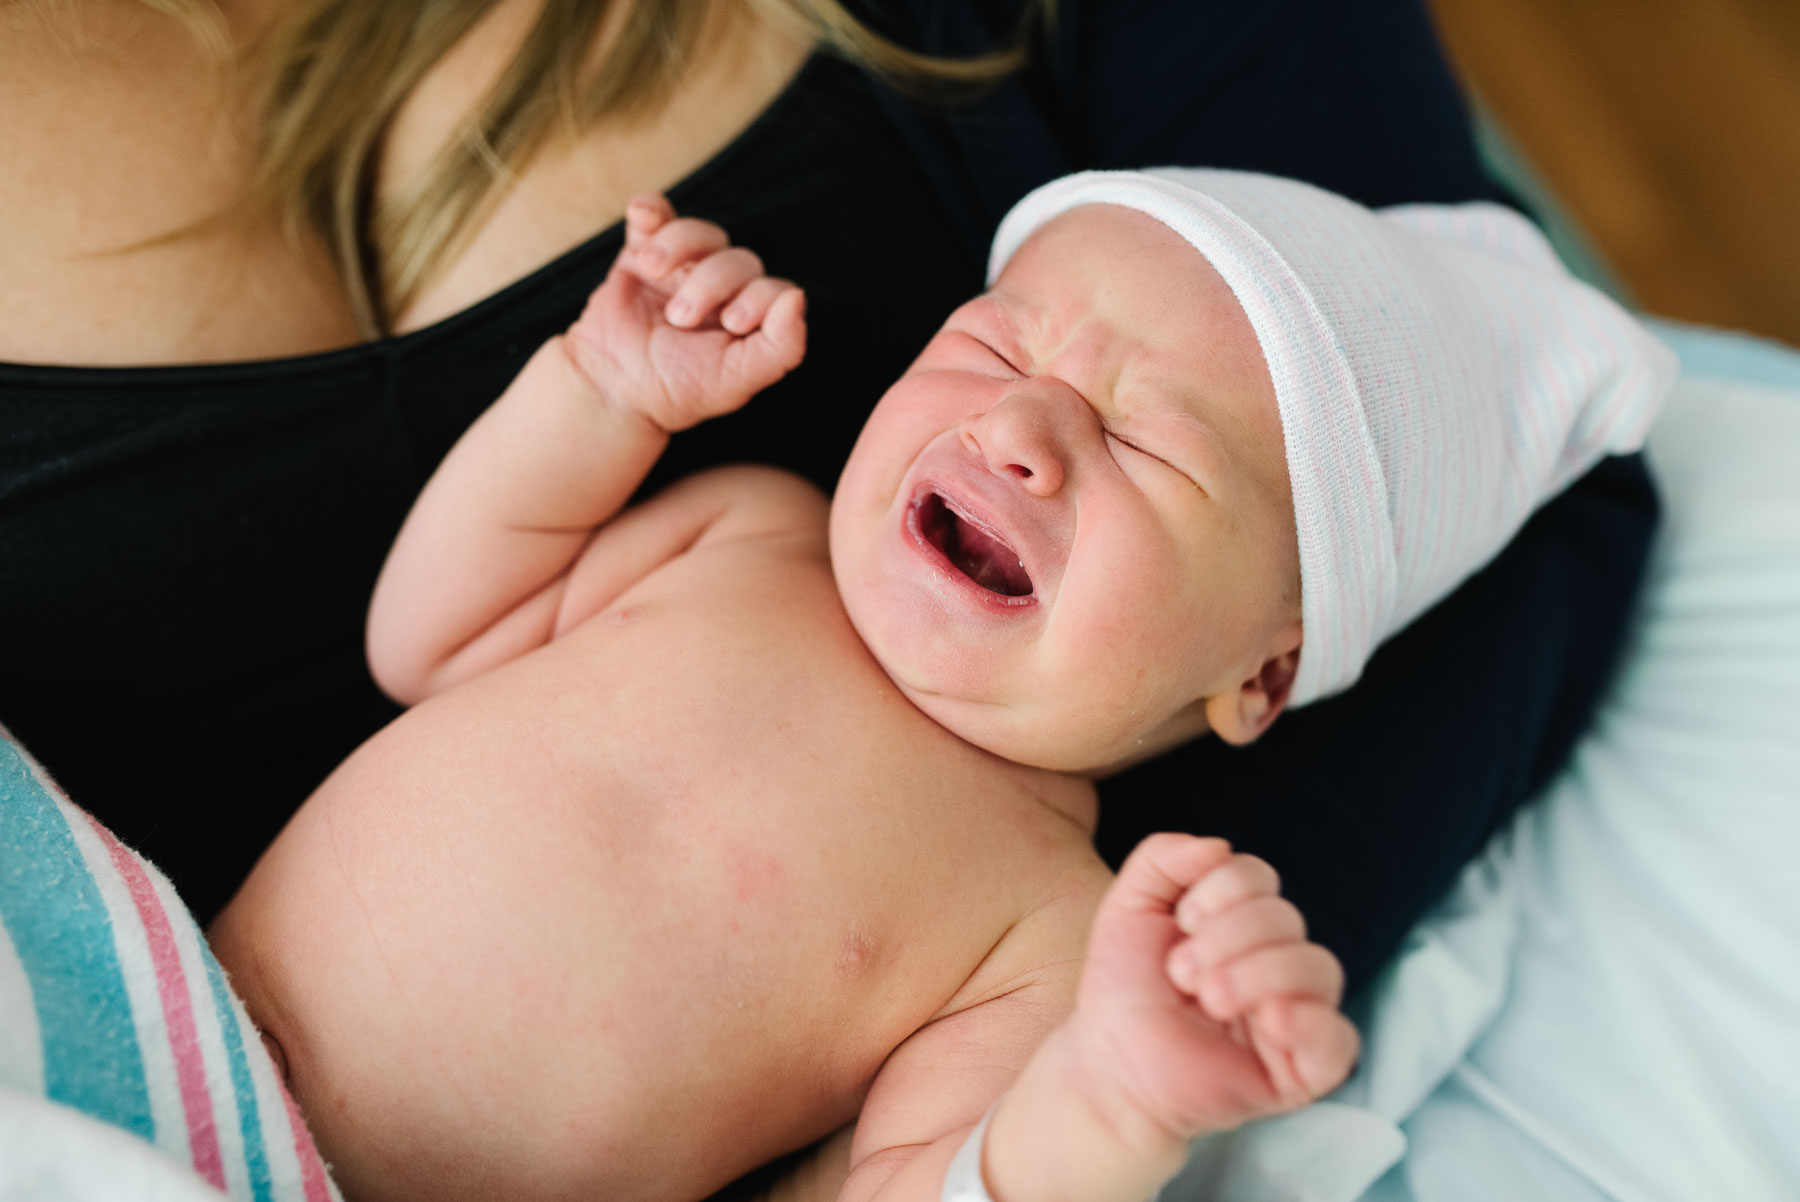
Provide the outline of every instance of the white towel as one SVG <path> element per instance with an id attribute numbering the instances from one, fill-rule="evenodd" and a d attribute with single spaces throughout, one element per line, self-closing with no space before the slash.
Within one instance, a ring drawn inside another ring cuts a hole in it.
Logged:
<path id="1" fill-rule="evenodd" d="M 1675 357 L 1616 303 L 1567 274 L 1540 233 L 1518 214 L 1497 205 L 1407 206 L 1376 212 L 1303 183 L 1244 172 L 1169 168 L 1141 172 L 1088 172 L 1053 181 L 1028 195 L 1004 218 L 990 254 L 991 280 L 1035 228 L 1077 205 L 1108 202 L 1144 212 L 1178 232 L 1211 262 L 1245 309 L 1268 363 L 1283 426 L 1299 544 L 1304 641 L 1290 705 L 1340 692 L 1356 680 L 1374 649 L 1497 554 L 1534 510 L 1605 455 L 1637 450 L 1675 376 Z"/>
<path id="2" fill-rule="evenodd" d="M 211 1197 L 219 1202 L 338 1202 L 339 1194 L 273 1063 L 197 926 L 165 877 L 61 793 L 42 769 L 0 728 L 0 1202 L 46 1199 L 117 1202 L 172 1202 Z"/>

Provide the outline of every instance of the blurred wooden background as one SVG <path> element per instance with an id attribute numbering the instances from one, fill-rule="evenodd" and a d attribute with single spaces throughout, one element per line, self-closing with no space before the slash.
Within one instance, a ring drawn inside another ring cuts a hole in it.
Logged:
<path id="1" fill-rule="evenodd" d="M 1473 96 L 1632 301 L 1650 312 L 1764 334 L 1800 346 L 1800 0 L 1429 0 L 1447 50 Z"/>

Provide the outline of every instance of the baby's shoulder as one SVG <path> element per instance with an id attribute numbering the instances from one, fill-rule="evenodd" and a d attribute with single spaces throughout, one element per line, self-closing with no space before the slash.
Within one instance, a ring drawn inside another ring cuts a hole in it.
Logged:
<path id="1" fill-rule="evenodd" d="M 945 1009 L 949 1013 L 1019 994 L 1013 1001 L 1045 1006 L 1060 1016 L 1070 1004 L 1093 916 L 1113 875 L 1092 847 L 1091 838 L 1056 807 L 1044 806 L 1035 830 L 1021 830 L 1017 848 L 994 871 L 1013 882 L 1019 904 L 1011 923 L 969 975 L 960 993 Z"/>
<path id="2" fill-rule="evenodd" d="M 829 515 L 829 501 L 823 492 L 806 479 L 785 470 L 760 465 L 740 464 L 711 469 L 686 478 L 669 487 L 664 496 L 718 508 L 718 517 L 708 526 L 708 539 L 731 540 L 790 534 L 824 537 Z"/>

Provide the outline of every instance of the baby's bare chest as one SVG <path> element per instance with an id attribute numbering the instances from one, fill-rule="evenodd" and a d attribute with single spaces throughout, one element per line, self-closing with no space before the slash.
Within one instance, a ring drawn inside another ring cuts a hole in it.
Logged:
<path id="1" fill-rule="evenodd" d="M 530 1020 L 557 1048 L 579 1048 L 579 1074 L 618 1139 L 673 1139 L 657 1115 L 687 1115 L 683 1141 L 733 1149 L 735 1173 L 851 1121 L 878 1069 L 898 1045 L 935 1018 L 1078 958 L 1085 931 L 1024 921 L 1047 902 L 1093 886 L 1097 864 L 1078 813 L 1089 786 L 1006 763 L 957 740 L 913 709 L 867 656 L 841 612 L 827 566 L 740 559 L 709 564 L 693 553 L 691 571 L 665 571 L 553 645 L 412 709 L 349 761 L 317 797 L 341 848 L 404 847 L 406 858 L 456 870 L 408 875 L 409 906 L 431 914 L 433 929 L 456 929 L 455 962 L 516 967 L 471 977 L 448 967 L 430 980 L 434 997 L 455 979 L 470 1013 L 508 1013 L 522 989 L 556 1003 Z M 393 873 L 392 855 L 369 853 L 370 872 Z"/>
<path id="2" fill-rule="evenodd" d="M 660 963 L 664 947 L 684 949 L 662 979 L 671 997 L 701 994 L 779 1010 L 795 1031 L 855 1030 L 843 1043 L 877 1059 L 946 1004 L 1008 930 L 1064 878 L 1090 867 L 1085 834 L 1067 809 L 1089 795 L 1088 786 L 1004 762 L 955 738 L 911 706 L 869 657 L 841 611 L 827 566 L 758 556 L 752 549 L 665 570 L 552 645 L 411 712 L 402 722 L 407 770 L 434 778 L 432 806 L 542 843 L 546 861 L 607 866 L 589 879 L 558 885 L 628 961 Z"/>

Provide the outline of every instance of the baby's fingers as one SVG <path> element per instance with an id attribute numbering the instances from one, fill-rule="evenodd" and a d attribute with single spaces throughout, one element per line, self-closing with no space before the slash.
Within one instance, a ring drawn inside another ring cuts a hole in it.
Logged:
<path id="1" fill-rule="evenodd" d="M 767 314 L 763 315 L 761 333 L 768 341 L 774 354 L 784 357 L 784 370 L 797 366 L 803 357 L 805 348 L 805 295 L 799 287 L 785 281 L 770 281 L 780 285 L 779 293 L 772 298 Z"/>
<path id="2" fill-rule="evenodd" d="M 646 280 L 666 288 L 679 283 L 686 271 L 705 258 L 729 245 L 728 234 L 717 224 L 693 218 L 672 218 L 644 237 L 627 245 L 633 269 Z"/>
<path id="3" fill-rule="evenodd" d="M 1165 919 L 1195 882 L 1203 879 L 1232 857 L 1230 845 L 1225 840 L 1174 833 L 1155 833 L 1143 839 L 1124 861 L 1101 912 L 1116 911 L 1122 914 L 1149 914 Z"/>
<path id="4" fill-rule="evenodd" d="M 1197 926 L 1192 935 L 1178 942 L 1168 953 L 1168 970 L 1171 980 L 1185 992 L 1194 993 L 1206 974 L 1261 947 L 1280 944 L 1299 945 L 1305 940 L 1306 925 L 1297 907 L 1280 896 L 1264 895 L 1247 900 Z"/>
<path id="5" fill-rule="evenodd" d="M 710 254 L 691 268 L 665 306 L 664 315 L 671 324 L 683 328 L 690 328 L 700 324 L 749 285 L 763 276 L 761 259 L 752 251 L 739 247 L 730 247 Z M 741 333 L 743 329 L 731 329 L 735 333 Z"/>
<path id="6" fill-rule="evenodd" d="M 1212 868 L 1188 889 L 1176 905 L 1176 922 L 1183 930 L 1193 934 L 1214 918 L 1235 906 L 1258 897 L 1279 895 L 1280 879 L 1274 868 L 1261 858 L 1244 853 L 1237 853 Z"/>
<path id="7" fill-rule="evenodd" d="M 655 232 L 674 219 L 675 212 L 671 203 L 659 193 L 645 193 L 632 198 L 627 207 L 625 218 L 625 247 L 634 251 L 648 241 Z"/>
<path id="8" fill-rule="evenodd" d="M 1216 1021 L 1229 1024 L 1253 1008 L 1277 997 L 1287 996 L 1319 1002 L 1334 1008 L 1342 998 L 1343 972 L 1335 956 L 1320 945 L 1308 943 L 1282 943 L 1260 947 L 1202 973 L 1191 991 L 1205 1012 Z"/>
<path id="9" fill-rule="evenodd" d="M 772 298 L 758 328 L 735 341 L 728 351 L 727 369 L 734 389 L 748 395 L 767 387 L 798 365 L 804 357 L 806 338 L 804 293 L 797 286 L 781 281 L 770 281 L 781 286 Z"/>
<path id="10" fill-rule="evenodd" d="M 1297 1106 L 1315 1100 L 1339 1086 L 1353 1069 L 1360 1049 L 1360 1037 L 1352 1023 L 1339 1011 L 1320 1002 L 1295 999 L 1276 999 L 1253 1012 L 1248 1023 L 1252 1041 L 1277 1096 L 1288 1106 Z"/>
<path id="11" fill-rule="evenodd" d="M 792 282 L 772 277 L 760 276 L 747 284 L 725 307 L 720 316 L 720 323 L 728 332 L 740 335 L 748 333 L 764 323 L 776 302 L 782 297 L 799 289 Z"/>

